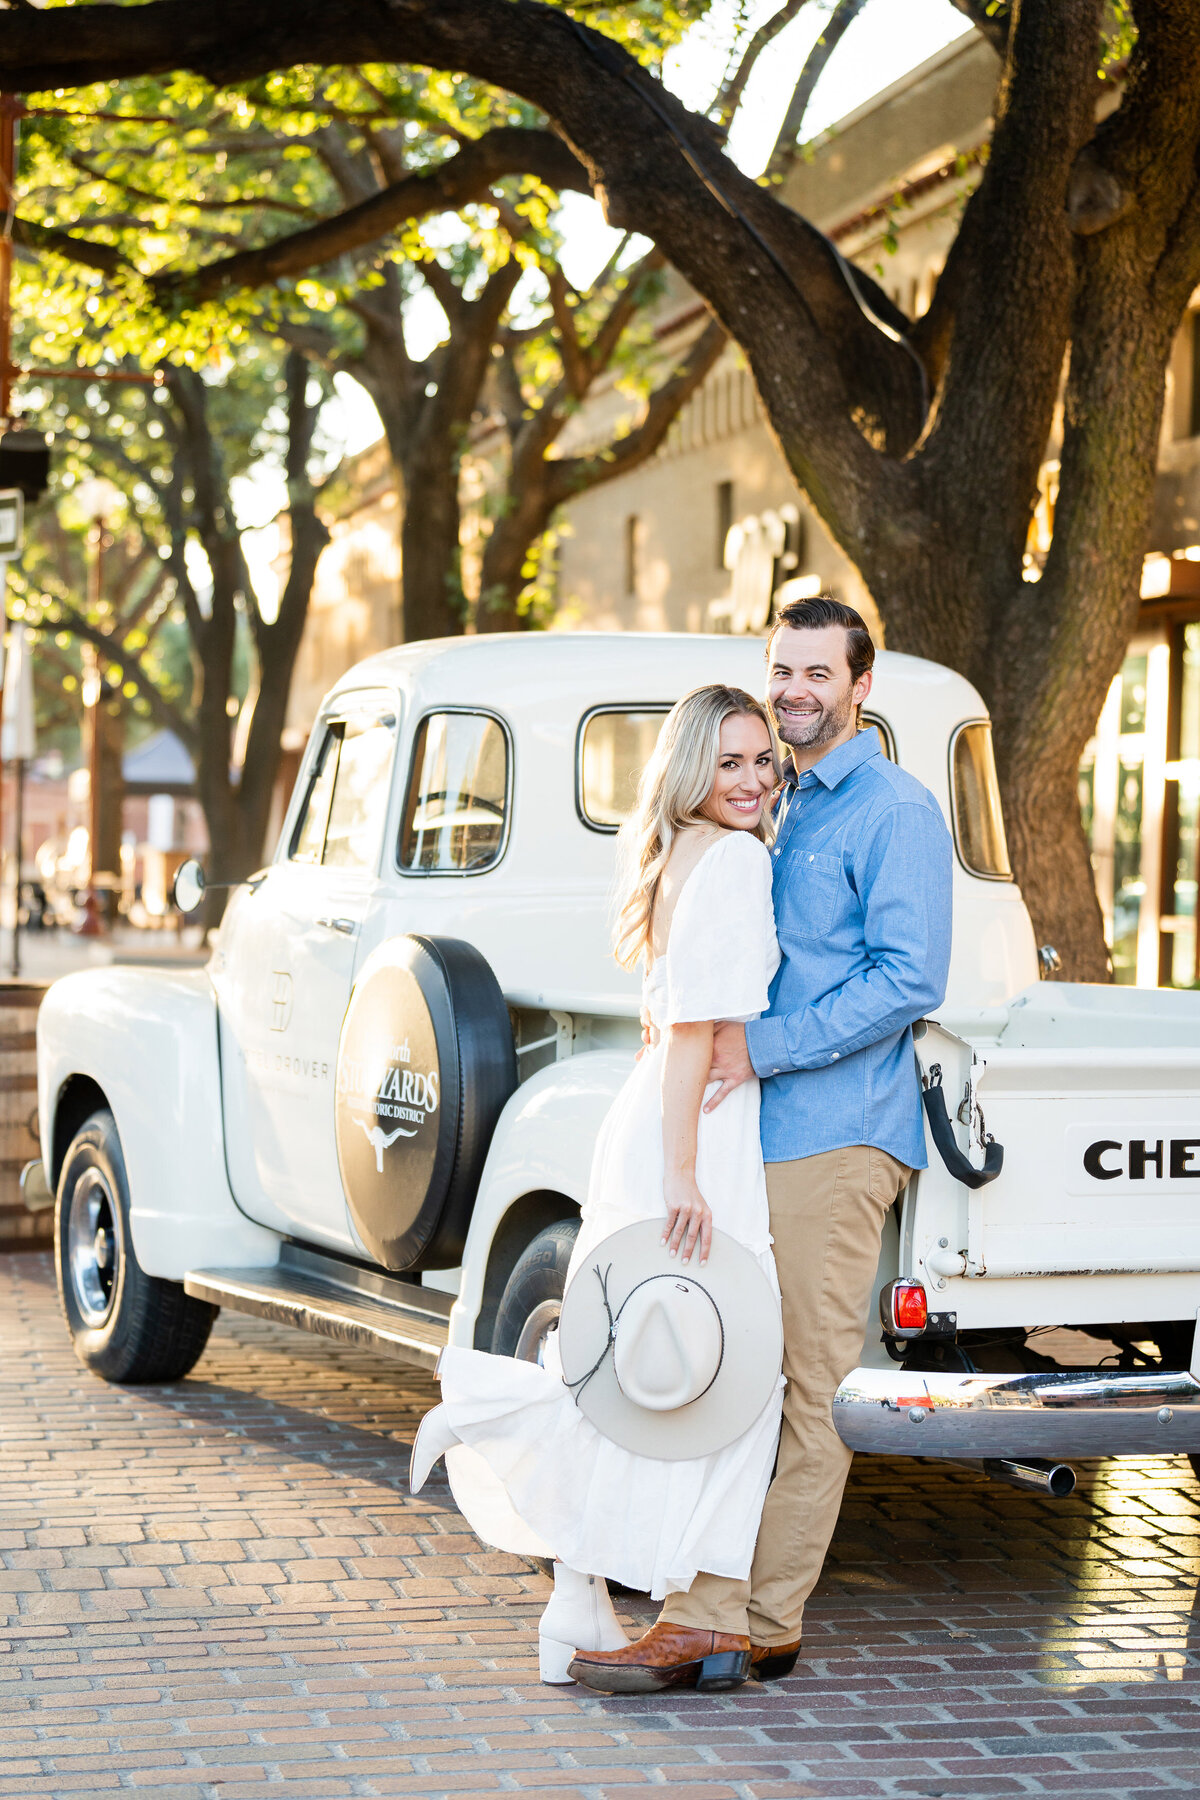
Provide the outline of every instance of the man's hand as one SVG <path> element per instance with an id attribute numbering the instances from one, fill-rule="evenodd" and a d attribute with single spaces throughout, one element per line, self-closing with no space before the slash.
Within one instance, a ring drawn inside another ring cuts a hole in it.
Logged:
<path id="1" fill-rule="evenodd" d="M 719 1089 L 705 1104 L 703 1110 L 707 1114 L 713 1112 L 728 1094 L 755 1075 L 747 1050 L 744 1025 L 732 1023 L 719 1023 L 714 1029 L 712 1062 L 708 1080 L 721 1082 Z"/>

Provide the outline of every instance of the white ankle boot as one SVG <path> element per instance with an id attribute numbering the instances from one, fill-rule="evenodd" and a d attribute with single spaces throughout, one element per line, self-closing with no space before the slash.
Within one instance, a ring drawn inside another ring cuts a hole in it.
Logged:
<path id="1" fill-rule="evenodd" d="M 577 1650 L 610 1651 L 623 1647 L 628 1640 L 615 1615 L 605 1579 L 584 1574 L 554 1561 L 554 1592 L 539 1622 L 539 1656 L 541 1681 L 550 1684 L 570 1684 L 569 1665 Z"/>
<path id="2" fill-rule="evenodd" d="M 436 1461 L 449 1449 L 461 1441 L 449 1422 L 445 1407 L 439 1405 L 426 1414 L 422 1419 L 412 1447 L 409 1478 L 410 1492 L 415 1495 L 424 1485 Z"/>

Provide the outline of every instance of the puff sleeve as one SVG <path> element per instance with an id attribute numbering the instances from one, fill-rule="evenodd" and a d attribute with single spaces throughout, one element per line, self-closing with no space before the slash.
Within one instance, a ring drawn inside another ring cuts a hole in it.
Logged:
<path id="1" fill-rule="evenodd" d="M 730 831 L 705 853 L 684 885 L 672 920 L 665 958 L 666 988 L 665 1025 L 709 1020 L 745 1022 L 767 1010 L 769 983 L 779 963 L 772 902 L 772 866 L 767 848 L 749 832 Z"/>

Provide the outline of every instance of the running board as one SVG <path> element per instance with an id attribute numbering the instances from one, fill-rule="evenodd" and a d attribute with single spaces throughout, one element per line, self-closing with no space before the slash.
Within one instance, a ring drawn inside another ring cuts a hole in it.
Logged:
<path id="1" fill-rule="evenodd" d="M 432 1369 L 448 1338 L 448 1318 L 455 1297 L 410 1280 L 381 1273 L 329 1255 L 285 1242 L 277 1265 L 263 1268 L 201 1269 L 187 1272 L 183 1286 L 189 1295 L 221 1306 L 313 1332 L 356 1347 L 374 1349 L 406 1363 Z"/>

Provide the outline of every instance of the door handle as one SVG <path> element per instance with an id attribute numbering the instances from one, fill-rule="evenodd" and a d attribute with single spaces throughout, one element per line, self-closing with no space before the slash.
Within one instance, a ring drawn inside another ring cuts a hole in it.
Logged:
<path id="1" fill-rule="evenodd" d="M 344 935 L 354 935 L 357 930 L 357 922 L 352 919 L 343 917 L 323 917 L 316 918 L 315 923 Z"/>

